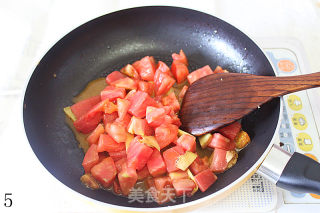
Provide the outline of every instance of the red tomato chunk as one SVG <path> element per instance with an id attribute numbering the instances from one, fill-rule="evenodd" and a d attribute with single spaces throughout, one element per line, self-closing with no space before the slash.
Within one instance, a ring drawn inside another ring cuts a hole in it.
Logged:
<path id="1" fill-rule="evenodd" d="M 202 192 L 206 191 L 217 179 L 217 177 L 210 169 L 206 169 L 195 176 L 195 180 L 199 188 Z"/>
<path id="2" fill-rule="evenodd" d="M 139 140 L 143 139 L 141 137 L 137 136 L 131 142 L 127 152 L 128 166 L 132 168 L 134 168 L 138 170 L 141 170 L 146 164 L 153 152 L 153 149 L 144 144 L 139 141 Z"/>
<path id="3" fill-rule="evenodd" d="M 208 75 L 213 74 L 213 72 L 209 66 L 207 65 L 191 73 L 187 76 L 189 83 L 191 84 L 195 81 L 199 79 Z"/>
<path id="4" fill-rule="evenodd" d="M 93 167 L 92 166 L 91 172 L 92 176 L 97 180 L 106 188 L 110 186 L 113 182 L 113 181 L 116 176 L 117 172 L 113 159 L 110 157 L 108 157 L 104 159 L 104 160 Z"/>

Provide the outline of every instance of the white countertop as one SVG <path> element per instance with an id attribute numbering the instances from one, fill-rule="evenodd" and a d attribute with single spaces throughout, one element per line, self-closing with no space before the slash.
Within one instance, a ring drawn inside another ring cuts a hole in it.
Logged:
<path id="1" fill-rule="evenodd" d="M 294 38 L 300 41 L 304 48 L 311 72 L 320 71 L 320 0 L 265 0 L 261 1 L 247 0 L 238 1 L 234 0 L 197 1 L 177 0 L 173 1 L 165 0 L 160 1 L 152 0 L 139 1 L 119 0 L 93 0 L 89 1 L 73 0 L 31 0 L 27 1 L 9 0 L 0 0 L 0 54 L 1 58 L 0 81 L 0 167 L 2 171 L 0 175 L 0 212 L 19 212 L 23 211 L 30 212 L 104 212 L 109 211 L 102 206 L 98 206 L 68 190 L 47 172 L 34 155 L 26 139 L 23 131 L 21 113 L 23 90 L 34 67 L 48 49 L 60 38 L 81 24 L 97 17 L 116 10 L 138 6 L 151 5 L 165 5 L 180 6 L 200 10 L 218 17 L 237 27 L 255 40 L 259 38 L 277 38 L 281 39 Z M 297 204 L 287 205 L 280 199 L 274 212 L 299 212 L 303 211 L 316 212 L 320 205 Z M 9 208 L 4 207 L 5 193 L 12 193 L 13 206 Z"/>

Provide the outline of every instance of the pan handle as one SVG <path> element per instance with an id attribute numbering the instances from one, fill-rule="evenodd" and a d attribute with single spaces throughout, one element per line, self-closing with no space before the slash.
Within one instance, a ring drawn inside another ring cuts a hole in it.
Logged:
<path id="1" fill-rule="evenodd" d="M 257 173 L 263 176 L 268 179 L 279 187 L 293 192 L 302 193 L 311 193 L 320 194 L 320 164 L 314 160 L 302 154 L 295 152 L 292 155 L 288 152 L 287 152 L 277 145 L 273 145 L 269 153 L 263 162 L 258 169 Z"/>

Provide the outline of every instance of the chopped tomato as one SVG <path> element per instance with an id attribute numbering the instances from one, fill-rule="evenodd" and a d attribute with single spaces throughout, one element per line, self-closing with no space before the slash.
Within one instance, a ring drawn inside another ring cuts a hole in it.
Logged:
<path id="1" fill-rule="evenodd" d="M 165 177 L 159 177 L 152 179 L 148 179 L 148 182 L 149 188 L 152 187 L 156 190 L 150 190 L 151 193 L 155 200 L 160 204 L 167 202 L 173 199 L 174 195 L 174 191 L 170 178 L 167 176 L 163 176 Z"/>
<path id="2" fill-rule="evenodd" d="M 99 161 L 99 157 L 97 149 L 97 145 L 96 144 L 92 144 L 87 151 L 85 155 L 83 160 L 82 165 L 86 173 L 89 173 L 92 167 L 98 163 Z"/>
<path id="3" fill-rule="evenodd" d="M 126 141 L 127 133 L 125 127 L 124 127 L 118 123 L 114 122 L 115 123 L 108 123 L 105 128 L 107 133 L 117 142 L 120 143 L 120 142 L 124 142 Z"/>
<path id="4" fill-rule="evenodd" d="M 146 119 L 149 125 L 153 127 L 157 127 L 164 123 L 169 123 L 173 122 L 170 120 L 172 120 L 170 116 L 166 114 L 166 110 L 163 108 L 158 108 L 150 106 L 148 106 L 146 110 Z"/>
<path id="5" fill-rule="evenodd" d="M 106 114 L 110 114 L 117 111 L 118 110 L 117 105 L 116 105 L 112 102 L 111 102 L 107 99 L 106 98 L 106 102 L 104 106 L 104 113 Z"/>
<path id="6" fill-rule="evenodd" d="M 213 157 L 210 166 L 210 170 L 216 173 L 220 173 L 226 170 L 227 166 L 228 162 L 227 164 L 226 155 L 227 151 L 223 149 L 215 148 L 213 153 Z"/>
<path id="7" fill-rule="evenodd" d="M 213 72 L 214 74 L 221 73 L 230 73 L 226 70 L 224 70 L 219 66 L 217 66 Z"/>
<path id="8" fill-rule="evenodd" d="M 153 96 L 154 87 L 154 83 L 152 82 L 141 81 L 143 80 L 139 81 L 138 86 L 138 90 L 144 92 L 149 93 L 147 94 L 151 96 L 152 94 Z"/>
<path id="9" fill-rule="evenodd" d="M 109 152 L 109 156 L 115 161 L 119 160 L 123 158 L 126 158 L 127 157 L 126 150 L 121 150 L 123 151 L 113 152 Z"/>
<path id="10" fill-rule="evenodd" d="M 111 84 L 113 82 L 118 80 L 122 78 L 125 78 L 126 76 L 118 71 L 113 71 L 113 72 L 109 74 L 106 78 L 106 82 L 107 84 Z"/>
<path id="11" fill-rule="evenodd" d="M 160 72 L 165 73 L 172 77 L 173 77 L 173 75 L 170 70 L 168 66 L 163 62 L 162 61 L 158 61 L 158 65 L 155 73 Z"/>
<path id="12" fill-rule="evenodd" d="M 174 93 L 175 92 L 171 92 L 170 94 L 162 98 L 162 104 L 165 106 L 171 106 L 175 112 L 178 112 L 180 109 L 180 105 Z"/>
<path id="13" fill-rule="evenodd" d="M 130 114 L 135 116 L 139 118 L 141 118 L 145 117 L 146 113 L 146 110 L 147 106 L 156 106 L 157 104 L 155 100 L 150 97 L 147 93 L 140 91 L 135 92 L 135 93 L 131 99 L 131 104 L 128 111 Z"/>
<path id="14" fill-rule="evenodd" d="M 126 163 L 127 163 L 127 161 L 126 157 L 120 159 L 116 161 L 115 160 L 115 164 L 117 171 L 117 173 L 120 173 L 122 169 L 122 165 Z"/>
<path id="15" fill-rule="evenodd" d="M 118 98 L 117 101 L 118 112 L 119 120 L 123 120 L 124 119 L 126 115 L 130 105 L 130 101 L 126 100 L 127 99 L 122 99 Z"/>
<path id="16" fill-rule="evenodd" d="M 188 65 L 188 61 L 186 56 L 184 52 L 182 51 L 184 50 L 180 50 L 179 54 L 175 53 L 172 54 L 173 61 L 177 61 L 186 65 L 187 67 Z"/>
<path id="17" fill-rule="evenodd" d="M 170 148 L 163 152 L 163 157 L 167 167 L 167 170 L 169 173 L 172 172 L 180 170 L 176 167 L 176 162 L 180 155 L 184 154 L 184 150 L 180 147 L 178 146 L 177 146 Z"/>
<path id="18" fill-rule="evenodd" d="M 72 112 L 78 120 L 78 118 L 79 118 L 86 113 L 91 109 L 97 104 L 101 101 L 101 100 L 100 96 L 95 96 L 90 98 L 89 98 L 78 102 L 73 105 L 70 107 Z"/>
<path id="19" fill-rule="evenodd" d="M 177 145 L 181 146 L 185 151 L 195 152 L 196 150 L 196 141 L 194 136 L 188 134 L 184 134 L 180 136 L 177 141 Z"/>
<path id="20" fill-rule="evenodd" d="M 115 123 L 117 123 L 122 126 L 126 128 L 126 130 L 131 120 L 132 116 L 130 114 L 126 113 L 123 119 L 117 118 L 115 121 Z"/>
<path id="21" fill-rule="evenodd" d="M 100 162 L 106 158 L 107 156 L 104 152 L 100 152 L 99 154 L 98 152 L 99 158 L 99 162 Z"/>
<path id="22" fill-rule="evenodd" d="M 91 134 L 87 137 L 87 142 L 88 140 L 89 144 L 97 144 L 98 141 L 101 134 L 102 134 L 106 131 L 105 130 L 102 124 L 98 124 L 98 125 Z"/>
<path id="23" fill-rule="evenodd" d="M 206 191 L 217 179 L 217 177 L 210 169 L 206 169 L 194 176 L 196 182 L 198 186 L 202 192 Z"/>
<path id="24" fill-rule="evenodd" d="M 138 180 L 142 180 L 148 177 L 149 176 L 150 176 L 149 170 L 148 169 L 146 165 L 145 168 L 144 166 L 142 170 L 141 168 L 141 170 L 137 172 L 138 178 Z"/>
<path id="25" fill-rule="evenodd" d="M 179 128 L 175 125 L 171 124 L 162 124 L 162 125 L 156 128 L 155 131 L 155 136 L 158 143 L 161 149 L 167 146 L 171 143 L 177 139 L 178 129 Z"/>
<path id="26" fill-rule="evenodd" d="M 208 169 L 208 165 L 199 157 L 198 156 L 192 164 L 191 164 L 189 168 L 190 168 L 191 172 L 195 175 L 196 175 L 201 172 L 207 169 Z"/>
<path id="27" fill-rule="evenodd" d="M 174 76 L 177 81 L 178 85 L 179 84 L 186 80 L 189 73 L 188 67 L 185 64 L 178 61 L 174 60 L 171 66 L 171 70 Z"/>
<path id="28" fill-rule="evenodd" d="M 235 122 L 233 123 L 228 125 L 217 130 L 219 132 L 223 135 L 228 138 L 232 141 L 234 140 L 237 135 L 240 131 L 241 130 L 241 126 L 240 122 Z"/>
<path id="29" fill-rule="evenodd" d="M 109 100 L 103 100 L 97 104 L 90 110 L 87 113 L 83 115 L 73 123 L 75 128 L 77 129 L 77 131 L 87 134 L 94 130 L 100 122 L 102 120 L 103 116 L 104 107 L 106 103 Z"/>
<path id="30" fill-rule="evenodd" d="M 91 172 L 92 176 L 97 180 L 106 188 L 110 186 L 113 182 L 113 181 L 116 176 L 117 172 L 113 159 L 110 157 L 108 157 L 104 159 L 104 160 L 92 167 Z"/>
<path id="31" fill-rule="evenodd" d="M 110 99 L 108 100 L 113 101 L 117 99 L 118 98 L 123 98 L 127 95 L 126 94 L 125 88 L 119 88 L 112 86 L 107 86 L 103 91 L 102 90 L 100 94 L 101 96 L 101 100 Z"/>
<path id="32" fill-rule="evenodd" d="M 141 59 L 142 60 L 137 61 L 132 64 L 133 66 L 138 72 L 142 80 L 151 81 L 153 81 L 155 70 L 155 62 L 153 57 L 147 56 Z"/>
<path id="33" fill-rule="evenodd" d="M 128 76 L 134 79 L 140 79 L 140 77 L 138 73 L 134 67 L 131 65 L 129 64 L 127 65 L 120 70 L 121 72 L 122 73 L 123 73 Z"/>
<path id="34" fill-rule="evenodd" d="M 122 194 L 122 192 L 120 186 L 120 185 L 117 179 L 116 178 L 113 182 L 113 189 L 114 193 L 118 194 L 118 195 Z"/>
<path id="35" fill-rule="evenodd" d="M 235 149 L 235 142 L 233 141 L 229 141 L 231 140 L 226 137 L 225 137 L 219 133 L 214 133 L 212 136 L 211 142 L 208 145 L 208 147 L 213 148 L 217 148 L 227 150 L 231 150 Z"/>
<path id="36" fill-rule="evenodd" d="M 110 114 L 105 114 L 103 115 L 103 119 L 104 127 L 105 125 L 106 127 L 107 123 L 112 123 L 116 120 L 118 116 L 118 112 L 114 112 Z"/>
<path id="37" fill-rule="evenodd" d="M 129 147 L 127 151 L 127 155 L 128 165 L 129 167 L 134 168 L 138 170 L 141 170 L 146 164 L 153 152 L 153 149 L 140 142 L 141 139 L 143 139 L 139 136 L 136 136 L 130 143 Z"/>
<path id="38" fill-rule="evenodd" d="M 160 152 L 157 150 L 155 148 L 150 158 L 147 163 L 147 166 L 150 173 L 153 177 L 156 177 L 165 174 L 167 170 L 166 171 L 166 166 L 164 161 L 162 157 Z"/>
<path id="39" fill-rule="evenodd" d="M 178 96 L 179 101 L 182 101 L 188 88 L 189 87 L 185 85 L 185 87 L 184 85 L 180 92 Z"/>
<path id="40" fill-rule="evenodd" d="M 136 90 L 138 87 L 137 81 L 131 78 L 127 77 L 126 78 L 122 78 L 118 80 L 111 83 L 111 85 L 112 85 L 118 88 L 123 88 L 129 90 Z"/>
<path id="41" fill-rule="evenodd" d="M 111 152 L 115 152 L 125 150 L 125 143 L 118 143 L 112 139 L 109 135 L 105 134 L 101 134 L 99 140 L 97 150 L 99 152 L 105 152 L 103 151 Z"/>
<path id="42" fill-rule="evenodd" d="M 172 181 L 173 188 L 174 186 L 176 196 L 180 196 L 184 195 L 191 196 L 192 191 L 193 191 L 196 186 L 193 180 L 189 179 L 176 179 Z"/>
<path id="43" fill-rule="evenodd" d="M 162 95 L 168 92 L 173 85 L 174 85 L 175 81 L 175 79 L 168 74 L 161 71 L 162 70 L 157 70 L 154 76 L 155 89 L 155 93 L 157 96 Z"/>
<path id="44" fill-rule="evenodd" d="M 126 100 L 130 101 L 131 104 L 132 97 L 133 99 L 135 92 L 136 94 L 136 90 L 132 90 L 128 92 L 125 98 Z"/>
<path id="45" fill-rule="evenodd" d="M 167 176 L 161 176 L 163 177 L 158 177 L 154 178 L 154 185 L 157 190 L 162 190 L 164 187 L 169 185 L 169 187 L 172 183 L 171 179 Z"/>
<path id="46" fill-rule="evenodd" d="M 128 131 L 129 133 L 143 136 L 148 135 L 153 135 L 153 130 L 148 124 L 146 119 L 143 119 L 137 118 L 134 116 L 132 116 L 131 120 L 128 126 Z"/>
<path id="47" fill-rule="evenodd" d="M 191 85 L 194 81 L 195 81 L 203 77 L 208 75 L 213 74 L 213 72 L 209 66 L 210 65 L 207 65 L 190 73 L 187 77 L 188 80 Z"/>
<path id="48" fill-rule="evenodd" d="M 135 169 L 127 166 L 128 165 L 124 164 L 123 163 L 121 172 L 118 174 L 118 178 L 121 190 L 123 194 L 123 195 L 127 195 L 131 192 L 130 191 L 134 186 L 137 181 L 138 177 Z"/>

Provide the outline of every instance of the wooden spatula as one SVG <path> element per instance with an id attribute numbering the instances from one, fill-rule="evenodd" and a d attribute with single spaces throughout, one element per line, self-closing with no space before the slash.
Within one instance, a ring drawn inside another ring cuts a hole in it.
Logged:
<path id="1" fill-rule="evenodd" d="M 274 98 L 290 93 L 311 88 L 320 86 L 320 72 L 312 74 L 288 77 L 259 76 L 250 74 L 228 73 L 215 74 L 204 77 L 196 81 L 190 86 L 185 95 L 179 115 L 182 123 L 182 129 L 195 135 L 201 135 L 214 130 L 220 127 L 233 122 L 241 118 L 259 107 L 264 103 Z"/>

